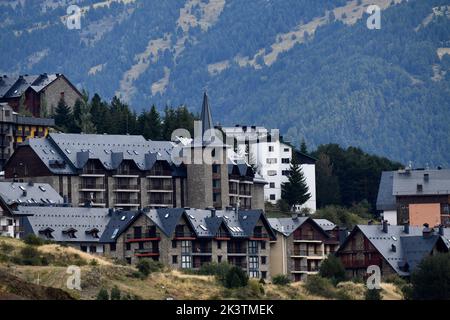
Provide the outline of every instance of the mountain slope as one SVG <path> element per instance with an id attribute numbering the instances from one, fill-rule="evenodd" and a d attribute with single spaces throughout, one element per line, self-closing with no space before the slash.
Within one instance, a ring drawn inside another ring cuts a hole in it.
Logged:
<path id="1" fill-rule="evenodd" d="M 237 123 L 260 124 L 280 128 L 296 145 L 304 138 L 311 147 L 330 142 L 361 147 L 365 150 L 407 163 L 411 159 L 416 165 L 449 166 L 450 159 L 445 151 L 450 147 L 449 125 L 450 107 L 450 0 L 409 1 L 371 0 L 350 1 L 344 0 L 258 0 L 246 1 L 234 0 L 116 1 L 84 0 L 76 1 L 83 9 L 82 30 L 68 30 L 63 23 L 69 1 L 44 1 L 40 4 L 30 1 L 0 1 L 0 41 L 7 44 L 0 53 L 0 73 L 64 72 L 78 85 L 109 99 L 116 94 L 139 110 L 155 103 L 161 108 L 166 104 L 185 104 L 198 111 L 202 92 L 206 87 L 210 93 L 215 120 L 230 125 Z M 366 26 L 366 6 L 377 3 L 382 9 L 382 30 L 369 30 Z"/>

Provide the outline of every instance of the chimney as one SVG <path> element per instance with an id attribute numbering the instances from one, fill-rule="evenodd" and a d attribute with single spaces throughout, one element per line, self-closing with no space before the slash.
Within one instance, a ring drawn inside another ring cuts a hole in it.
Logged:
<path id="1" fill-rule="evenodd" d="M 211 217 L 216 217 L 216 209 L 213 207 L 212 207 L 209 209 L 211 213 Z"/>
<path id="2" fill-rule="evenodd" d="M 396 245 L 394 244 L 391 245 L 391 250 L 392 252 L 396 252 Z"/>
<path id="3" fill-rule="evenodd" d="M 409 234 L 409 231 L 410 227 L 409 229 L 410 226 L 408 221 L 404 226 L 404 233 Z"/>
<path id="4" fill-rule="evenodd" d="M 30 187 L 34 186 L 34 182 L 33 181 L 29 181 L 28 184 L 28 186 L 32 186 Z"/>
<path id="5" fill-rule="evenodd" d="M 444 225 L 440 224 L 442 225 L 439 225 L 439 234 L 440 236 L 444 236 Z"/>
<path id="6" fill-rule="evenodd" d="M 427 238 L 431 237 L 431 236 L 433 233 L 433 229 L 429 228 L 429 224 L 427 223 L 423 224 L 424 227 L 423 232 L 423 238 Z"/>
<path id="7" fill-rule="evenodd" d="M 27 192 L 25 189 L 22 194 L 23 197 L 27 197 Z"/>
<path id="8" fill-rule="evenodd" d="M 383 220 L 382 225 L 382 230 L 384 233 L 388 233 L 388 222 L 387 220 Z"/>
<path id="9" fill-rule="evenodd" d="M 69 196 L 65 195 L 63 197 L 63 202 L 64 204 L 68 204 L 68 197 Z"/>

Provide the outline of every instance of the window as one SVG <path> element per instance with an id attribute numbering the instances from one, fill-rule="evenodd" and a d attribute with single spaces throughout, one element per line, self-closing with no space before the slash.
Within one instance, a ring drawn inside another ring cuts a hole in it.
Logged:
<path id="1" fill-rule="evenodd" d="M 218 256 L 218 263 L 221 263 L 222 261 L 222 256 Z"/>
<path id="2" fill-rule="evenodd" d="M 264 241 L 262 241 L 260 245 L 261 245 L 261 250 L 265 250 L 266 248 L 266 242 Z"/>
<path id="3" fill-rule="evenodd" d="M 273 182 L 271 182 L 269 186 L 271 188 L 275 188 L 275 183 Z"/>
<path id="4" fill-rule="evenodd" d="M 249 254 L 257 254 L 258 252 L 258 242 L 256 241 L 249 241 L 248 244 Z"/>
<path id="5" fill-rule="evenodd" d="M 268 149 L 269 152 L 273 152 L 274 151 L 274 147 L 273 146 L 269 146 Z"/>
<path id="6" fill-rule="evenodd" d="M 177 248 L 177 241 L 176 240 L 172 240 L 172 248 Z"/>
<path id="7" fill-rule="evenodd" d="M 5 117 L 10 117 L 10 111 L 9 110 L 5 110 Z"/>
<path id="8" fill-rule="evenodd" d="M 178 256 L 177 255 L 173 255 L 172 258 L 172 264 L 177 264 L 178 262 L 178 258 L 177 260 Z"/>
<path id="9" fill-rule="evenodd" d="M 220 166 L 216 164 L 215 163 L 212 167 L 213 173 L 219 173 L 220 171 Z"/>
<path id="10" fill-rule="evenodd" d="M 185 255 L 181 257 L 181 268 L 184 269 L 188 269 L 192 268 L 192 265 L 191 256 L 187 255 Z"/>
<path id="11" fill-rule="evenodd" d="M 185 240 L 181 242 L 181 252 L 184 253 L 191 253 L 191 241 L 187 241 Z"/>
<path id="12" fill-rule="evenodd" d="M 258 278 L 259 276 L 259 258 L 256 256 L 253 256 L 249 257 L 249 276 L 253 278 Z"/>
<path id="13" fill-rule="evenodd" d="M 89 249 L 91 253 L 96 253 L 97 251 L 97 247 L 95 246 L 90 246 Z"/>
<path id="14" fill-rule="evenodd" d="M 289 152 L 291 150 L 288 148 L 284 148 L 284 152 Z"/>
<path id="15" fill-rule="evenodd" d="M 276 176 L 277 175 L 277 171 L 275 170 L 268 170 L 267 173 L 268 176 Z"/>
<path id="16" fill-rule="evenodd" d="M 276 200 L 276 195 L 274 194 L 270 194 L 270 200 Z"/>
<path id="17" fill-rule="evenodd" d="M 277 162 L 277 158 L 267 158 L 266 161 L 267 164 L 276 164 Z"/>
<path id="18" fill-rule="evenodd" d="M 220 250 L 222 246 L 221 247 L 222 242 L 221 241 L 217 241 L 217 249 L 219 249 Z"/>
<path id="19" fill-rule="evenodd" d="M 143 242 L 139 242 L 139 250 L 143 250 L 144 248 L 144 243 Z"/>
<path id="20" fill-rule="evenodd" d="M 266 279 L 267 277 L 267 272 L 266 271 L 262 271 L 261 273 L 261 277 L 262 279 Z"/>
<path id="21" fill-rule="evenodd" d="M 285 164 L 289 164 L 290 163 L 290 159 L 288 158 L 282 158 L 282 163 Z"/>
<path id="22" fill-rule="evenodd" d="M 266 264 L 266 260 L 267 260 L 266 256 L 262 256 L 261 259 L 261 264 L 264 265 Z"/>
<path id="23" fill-rule="evenodd" d="M 111 252 L 115 252 L 116 250 L 116 243 L 111 243 L 110 246 L 110 250 Z"/>
<path id="24" fill-rule="evenodd" d="M 131 244 L 130 243 L 126 243 L 126 249 L 127 251 L 131 250 Z"/>
<path id="25" fill-rule="evenodd" d="M 283 170 L 282 173 L 283 176 L 289 176 L 290 174 L 290 170 Z"/>

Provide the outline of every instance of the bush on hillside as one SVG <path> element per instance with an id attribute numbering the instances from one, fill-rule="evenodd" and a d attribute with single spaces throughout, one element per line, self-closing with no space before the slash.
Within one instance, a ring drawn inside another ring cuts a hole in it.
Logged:
<path id="1" fill-rule="evenodd" d="M 288 285 L 291 281 L 288 276 L 287 276 L 283 274 L 279 274 L 279 275 L 274 276 L 272 280 L 272 283 L 276 285 L 285 286 L 283 285 Z"/>
<path id="2" fill-rule="evenodd" d="M 330 255 L 329 257 L 322 262 L 319 269 L 319 273 L 322 277 L 330 279 L 335 285 L 340 282 L 345 280 L 346 279 L 345 268 L 340 259 L 333 255 Z"/>
<path id="3" fill-rule="evenodd" d="M 365 300 L 380 300 L 382 299 L 381 294 L 381 290 L 379 289 L 367 289 L 365 293 Z"/>
<path id="4" fill-rule="evenodd" d="M 26 244 L 36 246 L 40 246 L 45 244 L 45 241 L 39 237 L 33 234 L 28 234 L 23 240 Z"/>
<path id="5" fill-rule="evenodd" d="M 110 298 L 112 300 L 121 300 L 121 293 L 120 289 L 116 286 L 115 286 L 111 289 Z"/>
<path id="6" fill-rule="evenodd" d="M 412 292 L 412 298 L 420 300 L 450 300 L 450 254 L 439 254 L 428 257 L 421 261 L 416 270 L 411 274 Z"/>
<path id="7" fill-rule="evenodd" d="M 234 288 L 245 287 L 248 283 L 248 275 L 241 268 L 237 267 L 233 266 L 235 267 L 230 268 L 225 277 L 223 285 L 227 288 Z"/>
<path id="8" fill-rule="evenodd" d="M 105 288 L 101 288 L 98 294 L 97 295 L 96 299 L 99 300 L 109 300 L 109 296 L 108 292 Z"/>
<path id="9" fill-rule="evenodd" d="M 152 273 L 161 271 L 164 267 L 164 266 L 161 262 L 150 259 L 140 259 L 137 264 L 136 266 L 140 273 L 145 277 L 146 277 Z"/>

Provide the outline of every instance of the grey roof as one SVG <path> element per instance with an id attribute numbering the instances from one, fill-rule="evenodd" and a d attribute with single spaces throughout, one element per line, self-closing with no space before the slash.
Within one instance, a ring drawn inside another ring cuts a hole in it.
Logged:
<path id="1" fill-rule="evenodd" d="M 146 214 L 159 228 L 166 236 L 171 237 L 180 221 L 184 217 L 197 237 L 202 238 L 207 238 L 214 237 L 222 226 L 227 229 L 231 237 L 238 238 L 248 238 L 252 236 L 254 228 L 261 218 L 266 227 L 268 233 L 271 238 L 275 238 L 275 235 L 263 213 L 262 210 L 241 210 L 237 212 L 234 210 L 216 210 L 213 217 L 210 210 L 203 209 L 179 208 L 162 208 L 160 209 L 153 209 L 146 212 Z"/>
<path id="2" fill-rule="evenodd" d="M 330 231 L 335 229 L 337 225 L 330 221 L 331 220 L 325 219 L 313 219 L 322 229 L 326 231 Z"/>
<path id="3" fill-rule="evenodd" d="M 16 120 L 16 124 L 28 125 L 47 126 L 51 127 L 55 126 L 55 120 L 50 118 L 40 118 L 21 116 L 17 115 Z"/>
<path id="4" fill-rule="evenodd" d="M 398 171 L 394 173 L 393 194 L 396 195 L 435 195 L 444 194 L 442 195 L 450 194 L 450 169 L 443 169 L 441 170 L 410 170 Z M 422 185 L 422 191 L 418 191 L 417 185 Z M 426 177 L 427 174 L 428 180 Z"/>
<path id="5" fill-rule="evenodd" d="M 385 211 L 390 210 L 396 210 L 396 200 L 393 194 L 393 186 L 394 176 L 395 172 L 391 171 L 386 171 L 382 173 L 380 181 L 376 204 L 377 210 L 381 210 Z"/>
<path id="6" fill-rule="evenodd" d="M 394 270 L 400 275 L 407 275 L 410 273 L 400 270 L 400 266 L 401 266 L 408 262 L 411 271 L 413 266 L 417 266 L 417 261 L 420 261 L 426 255 L 430 253 L 432 246 L 437 241 L 427 239 L 423 237 L 423 228 L 410 226 L 409 229 L 409 233 L 404 233 L 404 226 L 389 225 L 387 233 L 383 232 L 381 225 L 357 225 L 353 231 L 360 230 L 374 246 Z M 444 229 L 444 237 L 437 236 L 437 238 L 441 238 L 444 243 L 449 244 L 450 229 Z M 404 238 L 412 238 L 409 240 L 401 240 Z M 396 250 L 392 250 L 392 245 L 394 245 Z M 351 238 L 352 237 L 348 237 L 347 240 Z"/>
<path id="7" fill-rule="evenodd" d="M 123 231 L 127 229 L 142 213 L 141 211 L 134 211 L 110 210 L 108 213 L 109 220 L 99 240 L 100 243 L 114 243 Z"/>
<path id="8" fill-rule="evenodd" d="M 49 184 L 41 183 L 33 183 L 32 185 L 28 183 L 6 182 L 0 182 L 0 195 L 5 201 L 9 205 L 15 204 L 35 206 L 42 205 L 47 206 L 52 205 L 63 204 L 63 199 L 56 190 L 53 189 Z"/>
<path id="9" fill-rule="evenodd" d="M 269 218 L 268 220 L 272 228 L 277 231 L 288 237 L 300 226 L 306 221 L 311 218 L 307 217 L 297 217 L 296 219 L 290 218 Z"/>
<path id="10" fill-rule="evenodd" d="M 28 88 L 32 88 L 34 91 L 39 92 L 51 83 L 57 79 L 61 75 L 55 74 L 43 74 L 39 75 L 34 75 L 12 76 L 4 76 L 0 77 L 0 98 L 16 98 L 21 96 Z"/>
<path id="11" fill-rule="evenodd" d="M 73 134 L 59 134 L 51 133 L 45 138 L 41 138 L 29 139 L 25 144 L 30 146 L 53 174 L 74 174 L 85 165 L 88 160 L 95 159 L 100 161 L 107 171 L 117 169 L 124 160 L 128 160 L 133 161 L 140 170 L 150 170 L 157 160 L 165 161 L 171 164 L 171 152 L 174 146 L 173 142 L 167 141 L 148 141 L 142 136 L 120 135 Z M 62 166 L 51 166 L 56 160 Z"/>
<path id="12" fill-rule="evenodd" d="M 109 222 L 108 209 L 102 208 L 86 208 L 64 207 L 29 207 L 19 206 L 17 212 L 24 214 L 28 214 L 32 215 L 22 219 L 25 231 L 25 235 L 31 233 L 44 236 L 39 232 L 49 228 L 53 230 L 52 235 L 54 241 L 61 242 L 99 242 L 101 237 Z M 75 234 L 77 238 L 71 238 L 64 232 L 71 228 L 78 230 Z M 99 238 L 96 238 L 86 232 L 93 228 L 99 229 L 98 234 Z"/>

